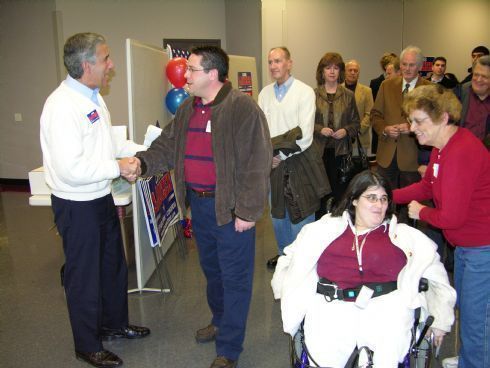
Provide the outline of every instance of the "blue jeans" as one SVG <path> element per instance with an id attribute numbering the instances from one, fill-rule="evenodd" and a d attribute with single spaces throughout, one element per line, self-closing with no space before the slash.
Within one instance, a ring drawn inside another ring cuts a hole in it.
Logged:
<path id="1" fill-rule="evenodd" d="M 455 286 L 458 297 L 458 305 L 460 312 L 460 334 L 461 346 L 459 354 L 459 368 L 471 368 L 490 367 L 490 269 L 490 245 L 486 246 L 470 247 L 456 247 L 455 254 L 455 267 L 454 276 Z"/>
<path id="2" fill-rule="evenodd" d="M 216 339 L 216 351 L 218 356 L 223 356 L 236 361 L 243 348 L 247 320 L 252 293 L 255 250 L 255 227 L 245 232 L 236 232 L 234 226 L 235 221 L 219 226 L 216 221 L 214 198 L 200 198 L 193 191 L 188 191 L 192 214 L 192 223 L 199 253 L 200 264 L 207 281 L 207 301 L 212 313 L 211 323 L 220 329 Z"/>
<path id="3" fill-rule="evenodd" d="M 272 217 L 272 222 L 273 226 L 278 247 L 278 254 L 281 255 L 283 254 L 283 249 L 287 246 L 291 244 L 296 238 L 303 226 L 307 224 L 315 221 L 315 215 L 314 213 L 307 217 L 297 224 L 293 224 L 289 219 L 289 215 L 286 208 L 285 214 L 285 218 L 281 219 L 276 218 Z"/>

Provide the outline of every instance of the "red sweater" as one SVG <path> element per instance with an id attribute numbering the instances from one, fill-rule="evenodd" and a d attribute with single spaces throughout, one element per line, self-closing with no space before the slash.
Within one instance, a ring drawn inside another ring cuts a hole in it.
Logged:
<path id="1" fill-rule="evenodd" d="M 422 181 L 394 191 L 394 202 L 400 204 L 408 203 L 412 200 L 421 201 L 431 199 L 435 202 L 435 208 L 427 207 L 423 208 L 420 213 L 420 219 L 442 230 L 447 240 L 452 244 L 458 246 L 477 246 L 490 245 L 490 153 L 478 139 L 465 128 L 459 128 L 442 150 L 433 148 L 426 173 Z"/>

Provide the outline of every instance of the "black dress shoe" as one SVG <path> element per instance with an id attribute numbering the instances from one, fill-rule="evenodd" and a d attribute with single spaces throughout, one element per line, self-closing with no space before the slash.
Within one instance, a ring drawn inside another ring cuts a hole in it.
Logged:
<path id="1" fill-rule="evenodd" d="M 100 336 L 105 340 L 110 340 L 114 339 L 121 338 L 133 339 L 146 337 L 151 333 L 149 328 L 132 325 L 128 325 L 127 327 L 119 329 L 101 328 Z"/>
<path id="2" fill-rule="evenodd" d="M 84 361 L 90 364 L 95 367 L 102 368 L 106 368 L 117 367 L 123 365 L 123 361 L 115 354 L 111 352 L 106 350 L 95 352 L 82 352 L 76 351 L 75 353 L 78 360 Z"/>
<path id="3" fill-rule="evenodd" d="M 267 267 L 271 269 L 275 269 L 275 268 L 277 264 L 278 258 L 281 256 L 277 255 L 276 256 L 272 258 L 267 261 Z"/>

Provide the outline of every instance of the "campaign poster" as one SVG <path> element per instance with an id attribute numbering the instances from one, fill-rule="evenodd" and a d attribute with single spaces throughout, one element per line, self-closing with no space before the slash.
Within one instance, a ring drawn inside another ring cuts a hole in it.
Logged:
<path id="1" fill-rule="evenodd" d="M 152 247 L 158 246 L 165 237 L 168 230 L 172 225 L 179 221 L 179 213 L 170 173 L 168 172 L 161 175 L 149 177 L 138 181 L 138 186 L 146 215 L 145 217 Z"/>
<path id="2" fill-rule="evenodd" d="M 238 72 L 238 89 L 242 92 L 252 96 L 252 73 L 250 72 Z"/>
<path id="3" fill-rule="evenodd" d="M 154 210 L 154 217 L 157 230 L 160 241 L 164 239 L 169 228 L 179 220 L 178 208 L 170 174 L 171 173 L 165 172 L 162 176 L 148 182 L 152 203 Z"/>

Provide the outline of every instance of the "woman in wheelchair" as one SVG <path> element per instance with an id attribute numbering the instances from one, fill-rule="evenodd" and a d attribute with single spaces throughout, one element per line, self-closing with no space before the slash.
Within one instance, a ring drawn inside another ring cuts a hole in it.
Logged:
<path id="1" fill-rule="evenodd" d="M 456 300 L 456 293 L 449 283 L 447 275 L 436 251 L 436 245 L 421 232 L 404 224 L 398 224 L 393 212 L 392 193 L 388 180 L 379 174 L 367 170 L 353 177 L 342 199 L 332 213 L 311 224 L 304 227 L 294 242 L 284 249 L 284 255 L 280 257 L 271 283 L 275 298 L 280 299 L 284 332 L 294 336 L 304 319 L 304 338 L 309 354 L 320 367 L 344 367 L 355 348 L 366 346 L 373 351 L 374 367 L 395 367 L 403 360 L 409 349 L 415 309 L 421 307 L 424 312 L 434 317 L 432 328 L 436 345 L 440 345 L 445 333 L 449 332 L 454 320 L 453 308 Z M 430 286 L 426 292 L 419 292 L 419 280 L 426 277 Z"/>

